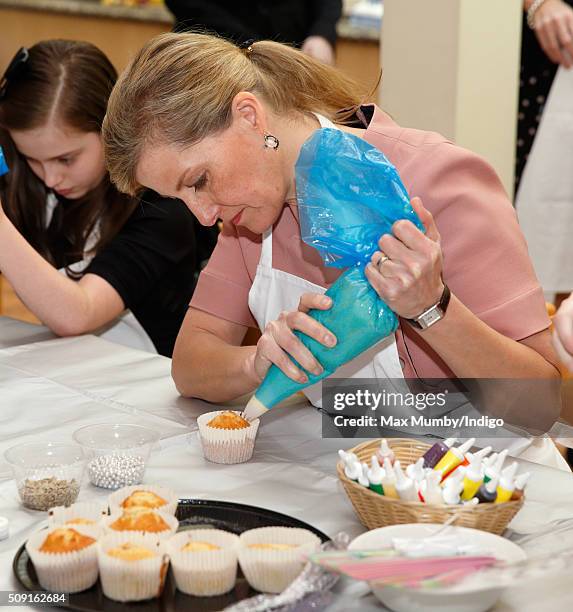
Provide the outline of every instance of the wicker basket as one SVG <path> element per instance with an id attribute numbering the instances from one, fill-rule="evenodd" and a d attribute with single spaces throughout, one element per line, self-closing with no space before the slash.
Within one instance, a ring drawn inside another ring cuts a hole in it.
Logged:
<path id="1" fill-rule="evenodd" d="M 351 502 L 362 524 L 371 529 L 395 524 L 416 523 L 442 523 L 448 520 L 452 515 L 456 515 L 455 525 L 483 530 L 500 535 L 523 505 L 523 499 L 498 504 L 482 503 L 474 506 L 462 505 L 453 506 L 428 504 L 421 502 L 406 502 L 398 499 L 386 497 L 364 487 L 346 477 L 342 462 L 339 462 L 337 468 L 338 475 Z M 430 444 L 408 439 L 389 439 L 388 443 L 403 467 L 414 462 L 430 448 Z M 380 440 L 374 440 L 359 445 L 349 450 L 357 455 L 361 462 L 369 462 L 371 457 L 380 446 Z"/>

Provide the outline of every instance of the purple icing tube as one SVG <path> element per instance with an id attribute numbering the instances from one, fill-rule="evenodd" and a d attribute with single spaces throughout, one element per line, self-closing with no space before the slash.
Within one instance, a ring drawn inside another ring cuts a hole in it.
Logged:
<path id="1" fill-rule="evenodd" d="M 424 468 L 433 468 L 453 445 L 456 442 L 457 438 L 449 438 L 444 441 L 439 441 L 434 444 L 423 456 L 424 462 Z"/>

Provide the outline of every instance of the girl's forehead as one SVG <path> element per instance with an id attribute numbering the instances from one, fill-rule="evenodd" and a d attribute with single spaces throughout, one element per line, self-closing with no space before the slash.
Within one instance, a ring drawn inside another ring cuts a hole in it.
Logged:
<path id="1" fill-rule="evenodd" d="M 21 154 L 36 159 L 50 159 L 91 144 L 96 144 L 100 139 L 99 134 L 95 133 L 82 132 L 72 128 L 65 128 L 53 123 L 49 123 L 29 130 L 18 131 L 14 130 L 10 131 L 10 135 Z"/>

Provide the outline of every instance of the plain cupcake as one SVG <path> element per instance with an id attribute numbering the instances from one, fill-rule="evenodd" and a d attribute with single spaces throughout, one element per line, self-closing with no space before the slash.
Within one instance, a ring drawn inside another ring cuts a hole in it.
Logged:
<path id="1" fill-rule="evenodd" d="M 175 533 L 178 527 L 178 520 L 172 515 L 160 511 L 139 507 L 135 507 L 120 511 L 114 511 L 107 517 L 102 520 L 103 530 L 105 534 L 116 532 L 141 533 L 150 533 L 162 539 L 166 539 Z"/>
<path id="2" fill-rule="evenodd" d="M 237 570 L 237 561 L 239 537 L 232 533 L 216 529 L 193 529 L 178 534 L 169 539 L 166 544 L 170 557 L 177 588 L 184 593 L 200 597 L 221 595 L 230 591 L 235 586 Z"/>
<path id="3" fill-rule="evenodd" d="M 280 593 L 299 575 L 307 561 L 306 556 L 320 548 L 321 542 L 317 536 L 306 529 L 289 527 L 264 527 L 246 531 L 239 537 L 239 563 L 246 579 L 253 588 L 259 591 L 271 593 Z"/>
<path id="4" fill-rule="evenodd" d="M 178 497 L 174 491 L 166 487 L 155 485 L 132 485 L 120 489 L 116 491 L 109 496 L 109 503 L 111 512 L 127 510 L 137 507 L 142 507 L 155 510 L 174 515 L 176 511 L 178 503 Z"/>
<path id="5" fill-rule="evenodd" d="M 155 534 L 127 533 L 110 533 L 99 540 L 97 547 L 97 554 L 102 590 L 105 596 L 118 602 L 141 601 L 159 597 L 163 590 L 169 563 L 168 556 L 161 540 Z"/>
<path id="6" fill-rule="evenodd" d="M 101 520 L 108 515 L 106 506 L 98 502 L 78 502 L 67 507 L 63 506 L 59 506 L 52 508 L 48 511 L 48 527 L 59 526 L 65 526 L 86 525 L 100 528 Z"/>

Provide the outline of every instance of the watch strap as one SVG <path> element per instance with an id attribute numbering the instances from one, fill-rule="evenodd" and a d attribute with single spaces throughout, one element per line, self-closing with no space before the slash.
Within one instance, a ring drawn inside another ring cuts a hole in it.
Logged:
<path id="1" fill-rule="evenodd" d="M 420 324 L 419 319 L 425 315 L 429 311 L 435 308 L 439 309 L 442 314 L 442 319 L 445 314 L 451 298 L 451 293 L 448 286 L 444 282 L 444 288 L 441 296 L 438 302 L 432 306 L 427 309 L 417 317 L 412 319 L 406 319 L 410 324 L 416 328 L 421 329 L 425 327 Z"/>

